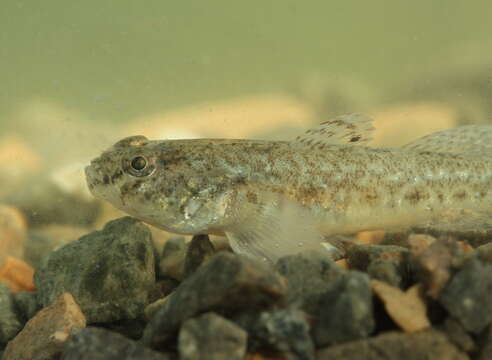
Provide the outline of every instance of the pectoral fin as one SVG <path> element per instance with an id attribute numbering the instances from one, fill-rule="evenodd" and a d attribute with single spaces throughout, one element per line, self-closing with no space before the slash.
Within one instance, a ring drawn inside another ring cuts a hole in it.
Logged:
<path id="1" fill-rule="evenodd" d="M 318 228 L 316 219 L 309 210 L 291 199 L 275 194 L 261 194 L 253 204 L 247 200 L 241 201 L 233 216 L 237 219 L 225 232 L 231 247 L 235 252 L 274 263 L 281 257 L 307 250 L 313 250 L 326 251 L 326 245 L 321 244 L 324 239 Z"/>

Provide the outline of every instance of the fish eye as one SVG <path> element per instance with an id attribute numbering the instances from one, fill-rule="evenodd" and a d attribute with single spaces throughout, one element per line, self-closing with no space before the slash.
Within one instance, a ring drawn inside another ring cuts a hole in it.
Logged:
<path id="1" fill-rule="evenodd" d="M 141 155 L 138 155 L 130 159 L 124 159 L 122 164 L 123 170 L 132 176 L 137 177 L 142 177 L 151 175 L 155 171 L 155 167 L 152 161 L 150 161 L 145 157 Z"/>
<path id="2" fill-rule="evenodd" d="M 131 162 L 131 167 L 135 170 L 139 171 L 144 169 L 147 165 L 147 161 L 144 157 L 140 156 L 136 156 Z"/>

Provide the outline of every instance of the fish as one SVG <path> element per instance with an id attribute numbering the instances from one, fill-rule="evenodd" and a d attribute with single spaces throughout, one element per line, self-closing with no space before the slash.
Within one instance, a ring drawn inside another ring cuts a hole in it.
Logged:
<path id="1" fill-rule="evenodd" d="M 372 118 L 361 113 L 352 113 L 328 120 L 290 140 L 278 141 L 242 139 L 208 139 L 150 140 L 140 135 L 130 136 L 119 141 L 92 161 L 85 169 L 88 188 L 95 197 L 107 201 L 117 208 L 149 224 L 173 233 L 190 235 L 207 234 L 226 236 L 233 252 L 274 263 L 281 257 L 306 250 L 325 251 L 322 245 L 327 237 L 336 234 L 352 234 L 360 231 L 402 229 L 418 226 L 439 229 L 492 226 L 492 125 L 469 125 L 436 132 L 400 147 L 387 148 L 368 145 L 373 131 Z"/>

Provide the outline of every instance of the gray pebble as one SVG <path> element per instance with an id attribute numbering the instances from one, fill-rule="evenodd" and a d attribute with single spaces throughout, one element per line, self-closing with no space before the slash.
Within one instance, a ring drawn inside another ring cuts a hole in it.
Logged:
<path id="1" fill-rule="evenodd" d="M 37 296 L 36 292 L 21 292 L 19 293 L 14 293 L 13 297 L 19 318 L 24 322 L 26 322 L 34 316 L 41 308 L 37 301 Z"/>
<path id="2" fill-rule="evenodd" d="M 279 260 L 275 267 L 278 272 L 287 278 L 288 282 L 288 302 L 297 304 L 305 311 L 309 314 L 314 316 L 319 313 L 319 305 L 321 296 L 329 287 L 329 283 L 343 275 L 346 271 L 337 265 L 323 254 L 313 251 L 309 251 L 298 254 L 284 257 Z"/>
<path id="3" fill-rule="evenodd" d="M 254 351 L 265 349 L 280 354 L 282 359 L 291 360 L 310 360 L 314 359 L 315 353 L 315 349 L 313 341 L 310 335 L 310 328 L 306 314 L 302 311 L 291 307 L 286 309 L 279 309 L 270 311 L 243 313 L 236 317 L 235 321 L 249 333 L 249 347 Z"/>
<path id="4" fill-rule="evenodd" d="M 321 300 L 319 317 L 313 330 L 314 339 L 317 346 L 322 346 L 340 343 L 367 337 L 371 334 L 375 326 L 375 322 L 373 310 L 372 292 L 369 283 L 369 277 L 365 274 L 355 271 L 351 271 L 330 284 L 330 286 L 323 294 Z"/>
<path id="5" fill-rule="evenodd" d="M 21 329 L 22 329 L 23 325 L 17 314 L 15 305 L 15 301 L 10 290 L 6 285 L 0 284 L 0 347 L 3 347 L 9 341 L 14 338 Z"/>
<path id="6" fill-rule="evenodd" d="M 100 328 L 89 327 L 82 330 L 70 338 L 65 345 L 61 360 L 170 360 L 172 357 L 166 354 L 157 352 L 147 348 L 135 341 L 128 339 L 122 335 Z"/>
<path id="7" fill-rule="evenodd" d="M 484 330 L 492 321 L 492 301 L 490 301 L 490 294 L 492 294 L 492 264 L 487 262 L 482 262 L 477 257 L 473 257 L 464 263 L 462 267 L 451 279 L 440 295 L 439 301 L 453 317 L 457 319 L 463 325 L 466 330 L 477 334 Z"/>
<path id="8" fill-rule="evenodd" d="M 208 235 L 195 235 L 192 239 L 187 248 L 183 268 L 183 277 L 186 278 L 190 276 L 193 273 L 202 265 L 212 257 L 216 252 L 213 245 L 210 240 Z"/>
<path id="9" fill-rule="evenodd" d="M 190 319 L 184 322 L 180 330 L 178 340 L 178 347 L 181 360 L 192 360 L 196 359 L 205 360 L 241 360 L 245 358 L 247 343 L 247 333 L 234 323 L 214 313 L 207 313 L 199 317 Z"/>
<path id="10" fill-rule="evenodd" d="M 286 294 L 286 285 L 284 279 L 273 271 L 268 265 L 231 253 L 219 252 L 182 283 L 163 303 L 161 308 L 156 311 L 145 330 L 143 339 L 144 343 L 155 348 L 162 348 L 176 333 L 180 325 L 186 320 L 204 312 L 221 310 L 227 312 L 236 312 L 246 309 L 260 309 L 267 308 L 283 300 Z"/>
<path id="11" fill-rule="evenodd" d="M 150 232 L 147 227 L 137 220 L 130 217 L 125 217 L 108 222 L 103 230 L 91 233 L 51 253 L 46 264 L 41 270 L 36 272 L 34 279 L 38 293 L 38 300 L 44 307 L 51 303 L 64 292 L 70 292 L 80 306 L 89 323 L 100 322 L 111 322 L 126 319 L 134 319 L 142 315 L 144 308 L 149 303 L 149 295 L 155 287 L 155 279 L 154 256 Z"/>
<path id="12" fill-rule="evenodd" d="M 422 360 L 426 359 L 431 360 L 435 359 L 456 360 L 469 360 L 468 356 L 460 351 L 452 344 L 448 340 L 445 335 L 435 330 L 427 330 L 411 334 L 407 334 L 400 332 L 388 332 L 371 338 L 338 345 L 318 350 L 316 360 L 391 360 L 395 359 L 402 360 Z"/>
<path id="13" fill-rule="evenodd" d="M 187 246 L 184 237 L 177 237 L 168 239 L 165 244 L 160 258 L 159 265 L 159 269 L 158 278 L 170 278 L 179 281 L 183 280 L 184 270 L 184 261 L 186 254 Z"/>

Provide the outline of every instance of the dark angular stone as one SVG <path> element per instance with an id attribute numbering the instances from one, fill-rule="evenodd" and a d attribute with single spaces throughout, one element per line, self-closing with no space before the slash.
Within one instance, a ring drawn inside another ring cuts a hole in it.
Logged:
<path id="1" fill-rule="evenodd" d="M 374 330 L 375 324 L 373 309 L 372 293 L 369 282 L 369 277 L 365 274 L 355 271 L 351 271 L 330 284 L 330 286 L 323 294 L 321 299 L 319 316 L 316 322 L 313 330 L 313 334 L 315 342 L 318 347 L 333 344 L 354 340 L 366 337 Z"/>
<path id="2" fill-rule="evenodd" d="M 0 284 L 0 347 L 3 347 L 9 341 L 14 338 L 21 329 L 22 329 L 23 325 L 17 314 L 15 305 L 15 301 L 10 290 L 6 285 Z"/>
<path id="3" fill-rule="evenodd" d="M 411 334 L 407 334 L 398 332 L 390 332 L 366 339 L 338 345 L 318 350 L 316 360 L 425 360 L 443 359 L 450 360 L 469 360 L 468 356 L 460 351 L 452 344 L 448 340 L 445 335 L 435 330 L 428 330 Z"/>
<path id="4" fill-rule="evenodd" d="M 479 349 L 474 359 L 479 360 L 488 360 L 492 359 L 492 326 L 489 326 L 481 335 L 478 342 L 479 348 Z"/>
<path id="5" fill-rule="evenodd" d="M 389 245 L 357 244 L 352 246 L 347 249 L 347 258 L 350 268 L 356 269 L 362 271 L 366 271 L 368 267 L 373 261 L 382 260 L 391 261 L 399 265 L 403 265 L 406 260 L 406 257 L 408 253 L 408 249 L 399 246 Z"/>
<path id="6" fill-rule="evenodd" d="M 291 360 L 309 360 L 314 359 L 315 351 L 314 344 L 310 334 L 310 327 L 307 320 L 307 316 L 303 311 L 293 308 L 287 308 L 270 311 L 243 313 L 238 316 L 234 320 L 249 333 L 249 344 L 250 350 L 255 351 L 267 350 L 276 353 L 280 353 L 282 359 Z"/>
<path id="7" fill-rule="evenodd" d="M 401 274 L 400 266 L 393 261 L 381 260 L 375 260 L 367 267 L 367 272 L 371 278 L 383 281 L 395 287 L 401 287 L 403 280 Z"/>
<path id="8" fill-rule="evenodd" d="M 492 294 L 492 264 L 483 262 L 474 257 L 466 261 L 462 267 L 451 279 L 440 295 L 439 301 L 453 317 L 457 319 L 463 325 L 466 330 L 477 334 L 484 330 L 492 321 L 492 303 L 490 300 L 490 294 Z"/>
<path id="9" fill-rule="evenodd" d="M 134 319 L 142 315 L 144 308 L 149 303 L 149 295 L 155 287 L 154 256 L 150 232 L 147 227 L 137 220 L 130 217 L 125 217 L 108 222 L 103 230 L 91 233 L 51 253 L 46 264 L 40 271 L 36 272 L 34 280 L 38 291 L 38 300 L 44 307 L 51 303 L 64 292 L 71 292 L 87 318 L 88 323 L 101 322 L 110 322 L 126 319 Z"/>
<path id="10" fill-rule="evenodd" d="M 482 261 L 492 263 L 492 243 L 488 243 L 488 244 L 483 245 L 475 249 L 475 252 L 476 254 Z"/>
<path id="11" fill-rule="evenodd" d="M 468 334 L 460 323 L 456 320 L 450 317 L 448 317 L 442 325 L 441 329 L 448 337 L 451 342 L 464 352 L 470 353 L 476 351 L 476 345 L 472 337 Z"/>
<path id="12" fill-rule="evenodd" d="M 21 292 L 19 293 L 14 293 L 13 297 L 18 315 L 22 322 L 25 323 L 35 315 L 41 308 L 37 301 L 37 294 L 34 292 Z"/>
<path id="13" fill-rule="evenodd" d="M 186 278 L 196 271 L 199 267 L 211 258 L 216 252 L 213 245 L 209 239 L 208 235 L 195 235 L 192 239 L 187 248 L 185 257 L 184 262 L 183 277 Z"/>
<path id="14" fill-rule="evenodd" d="M 275 267 L 278 272 L 287 278 L 288 282 L 288 295 L 287 299 L 288 303 L 296 304 L 310 315 L 315 316 L 319 313 L 320 301 L 321 296 L 329 287 L 330 283 L 343 275 L 346 271 L 322 254 L 314 251 L 309 251 L 298 254 L 284 257 L 279 259 Z"/>
<path id="15" fill-rule="evenodd" d="M 161 308 L 153 316 L 145 330 L 143 339 L 144 343 L 156 348 L 164 346 L 167 341 L 174 336 L 182 322 L 203 312 L 216 311 L 227 313 L 233 313 L 245 309 L 262 309 L 267 308 L 284 299 L 286 294 L 286 287 L 285 280 L 265 264 L 230 253 L 220 252 L 213 257 L 180 285 L 163 303 Z"/>
<path id="16" fill-rule="evenodd" d="M 160 257 L 158 278 L 170 278 L 179 281 L 183 280 L 184 270 L 184 261 L 186 254 L 187 246 L 184 237 L 177 237 L 175 238 L 171 238 L 167 240 L 164 246 L 162 253 Z"/>
<path id="17" fill-rule="evenodd" d="M 199 317 L 190 319 L 184 322 L 180 330 L 178 340 L 178 347 L 181 360 L 187 360 L 198 359 L 205 360 L 236 360 L 241 360 L 245 357 L 247 345 L 247 333 L 234 323 L 214 313 L 207 313 Z"/>
<path id="18" fill-rule="evenodd" d="M 153 350 L 146 348 L 138 342 L 128 339 L 122 335 L 100 328 L 89 327 L 72 336 L 65 345 L 62 357 L 63 360 L 169 360 L 173 358 L 169 355 L 153 351 Z"/>

